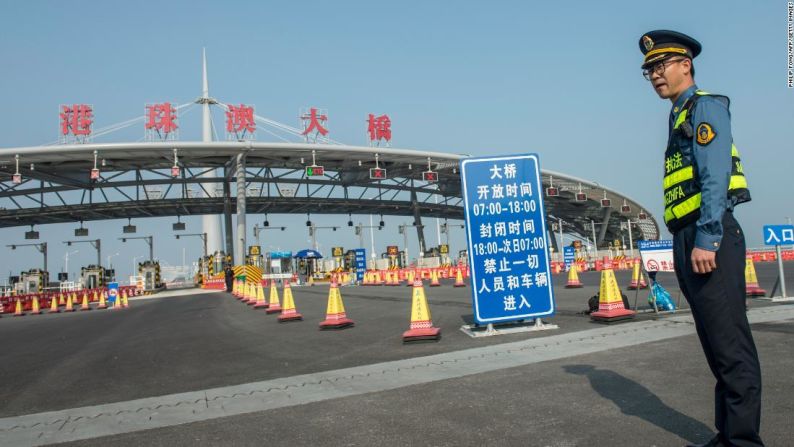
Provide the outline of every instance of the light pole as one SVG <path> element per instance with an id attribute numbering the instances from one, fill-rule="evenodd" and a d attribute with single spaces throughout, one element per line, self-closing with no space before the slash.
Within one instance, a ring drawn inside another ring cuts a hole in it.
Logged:
<path id="1" fill-rule="evenodd" d="M 108 255 L 107 258 L 107 264 L 109 269 L 112 269 L 111 259 L 114 257 L 119 255 L 118 251 L 117 253 L 116 253 L 112 255 Z"/>
<path id="2" fill-rule="evenodd" d="M 153 249 L 153 236 L 149 236 L 133 237 L 129 237 L 117 238 L 126 244 L 126 240 L 139 239 L 143 240 L 149 245 L 149 260 L 154 262 Z"/>
<path id="3" fill-rule="evenodd" d="M 46 241 L 41 243 L 17 244 L 5 245 L 13 250 L 17 247 L 26 246 L 32 246 L 36 248 L 39 252 L 43 254 L 43 271 L 47 272 L 47 245 Z"/>
<path id="4" fill-rule="evenodd" d="M 69 256 L 73 254 L 79 253 L 79 250 L 76 250 L 69 252 L 68 249 L 64 256 L 64 270 L 67 274 L 69 273 L 68 268 Z"/>
<path id="5" fill-rule="evenodd" d="M 638 224 L 640 220 L 633 221 L 627 218 L 626 221 L 626 226 L 628 229 L 629 240 L 631 257 L 633 258 L 634 256 L 633 238 L 632 233 L 632 228 L 631 228 L 633 224 Z"/>
<path id="6" fill-rule="evenodd" d="M 318 246 L 316 236 L 317 230 L 322 229 L 331 229 L 336 232 L 339 227 L 335 226 L 316 226 L 312 223 L 309 227 L 309 233 L 311 237 L 312 244 L 312 248 L 316 251 L 318 251 Z"/>
<path id="7" fill-rule="evenodd" d="M 359 242 L 360 248 L 364 248 L 363 231 L 364 228 L 370 229 L 371 235 L 372 235 L 371 239 L 372 243 L 371 248 L 374 256 L 374 235 L 371 230 L 376 228 L 380 230 L 383 227 L 377 226 L 372 225 L 366 226 L 360 223 L 354 227 L 356 235 L 360 236 L 359 237 Z"/>
<path id="8" fill-rule="evenodd" d="M 76 243 L 88 243 L 92 245 L 96 249 L 97 255 L 97 266 L 100 267 L 102 266 L 101 261 L 101 242 L 100 238 L 95 240 L 74 240 L 64 241 L 63 243 L 69 246 Z"/>
<path id="9" fill-rule="evenodd" d="M 208 255 L 207 248 L 207 233 L 192 233 L 188 234 L 179 234 L 175 235 L 175 237 L 178 241 L 181 237 L 189 237 L 187 236 L 199 237 L 201 238 L 203 242 L 203 247 L 204 257 L 205 259 Z"/>

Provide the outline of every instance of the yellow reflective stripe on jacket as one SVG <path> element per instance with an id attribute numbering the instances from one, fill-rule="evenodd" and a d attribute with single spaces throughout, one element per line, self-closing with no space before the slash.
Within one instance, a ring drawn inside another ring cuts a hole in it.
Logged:
<path id="1" fill-rule="evenodd" d="M 678 170 L 664 177 L 663 184 L 663 189 L 666 190 L 672 186 L 673 186 L 684 181 L 692 179 L 694 176 L 694 170 L 692 165 L 691 165 Z"/>
<path id="2" fill-rule="evenodd" d="M 678 116 L 676 120 L 674 125 L 674 129 L 677 129 L 685 120 L 686 119 L 688 110 L 684 109 Z"/>
<path id="3" fill-rule="evenodd" d="M 745 175 L 732 175 L 730 178 L 729 191 L 743 188 L 747 189 L 748 187 Z"/>
<path id="4" fill-rule="evenodd" d="M 737 149 L 735 145 L 736 144 L 732 144 L 731 153 L 732 157 L 739 157 L 739 154 Z"/>
<path id="5" fill-rule="evenodd" d="M 664 218 L 666 223 L 670 221 L 674 218 L 680 218 L 700 208 L 701 200 L 701 193 L 699 192 L 686 200 L 676 205 L 666 208 L 664 214 Z"/>

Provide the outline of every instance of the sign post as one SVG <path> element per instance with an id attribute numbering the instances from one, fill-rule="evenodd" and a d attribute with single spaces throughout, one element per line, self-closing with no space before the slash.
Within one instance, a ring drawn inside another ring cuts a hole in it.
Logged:
<path id="1" fill-rule="evenodd" d="M 794 301 L 794 297 L 787 296 L 783 265 L 781 245 L 794 244 L 794 225 L 765 225 L 763 230 L 764 234 L 764 240 L 766 245 L 775 246 L 779 270 L 779 281 L 781 288 L 781 297 L 771 297 L 770 300 L 774 302 L 783 302 Z"/>
<path id="2" fill-rule="evenodd" d="M 640 240 L 638 243 L 643 269 L 647 272 L 652 282 L 656 283 L 656 272 L 674 272 L 673 240 Z M 653 298 L 653 312 L 659 313 L 656 304 L 656 296 L 654 287 L 651 287 L 651 295 Z M 634 309 L 637 309 L 637 299 L 639 288 L 638 286 L 635 293 Z M 680 306 L 680 301 L 676 306 Z"/>
<path id="3" fill-rule="evenodd" d="M 534 154 L 524 155 L 470 158 L 461 161 L 461 174 L 469 264 L 471 268 L 471 290 L 475 325 L 467 325 L 460 328 L 470 336 L 487 336 L 510 332 L 557 328 L 557 325 L 543 325 L 541 317 L 554 315 L 555 305 L 547 244 L 547 234 L 538 156 Z M 479 325 L 487 325 L 487 331 L 474 331 Z M 526 320 L 534 320 L 535 327 L 522 323 Z M 502 328 L 494 329 L 494 324 L 503 324 Z M 514 323 L 507 328 L 504 323 Z"/>
<path id="4" fill-rule="evenodd" d="M 356 275 L 356 279 L 359 284 L 363 281 L 366 270 L 366 252 L 364 248 L 356 248 L 355 251 L 355 259 Z"/>
<path id="5" fill-rule="evenodd" d="M 115 309 L 115 304 L 117 299 L 119 295 L 119 284 L 116 282 L 111 282 L 107 284 L 108 292 L 108 306 Z"/>

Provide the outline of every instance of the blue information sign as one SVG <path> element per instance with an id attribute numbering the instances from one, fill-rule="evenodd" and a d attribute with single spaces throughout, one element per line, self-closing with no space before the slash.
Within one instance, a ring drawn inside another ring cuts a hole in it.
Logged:
<path id="1" fill-rule="evenodd" d="M 555 307 L 547 246 L 547 233 L 538 158 L 536 154 L 511 156 L 470 158 L 461 161 L 461 173 L 471 281 L 474 319 L 479 324 L 526 319 L 554 315 Z"/>
<path id="2" fill-rule="evenodd" d="M 108 283 L 108 304 L 112 307 L 115 303 L 119 295 L 119 286 L 117 282 Z"/>
<path id="3" fill-rule="evenodd" d="M 764 238 L 765 245 L 785 245 L 794 244 L 794 226 L 790 225 L 765 225 L 763 230 Z"/>
<path id="4" fill-rule="evenodd" d="M 566 271 L 569 270 L 571 265 L 575 260 L 575 251 L 574 247 L 570 246 L 565 246 L 563 249 L 563 258 Z"/>
<path id="5" fill-rule="evenodd" d="M 363 281 L 366 270 L 366 253 L 365 249 L 361 248 L 357 248 L 355 251 L 356 278 L 358 282 Z"/>

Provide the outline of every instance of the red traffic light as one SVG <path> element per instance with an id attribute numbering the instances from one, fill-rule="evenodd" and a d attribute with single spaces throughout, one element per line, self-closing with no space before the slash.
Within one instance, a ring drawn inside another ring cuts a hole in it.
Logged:
<path id="1" fill-rule="evenodd" d="M 426 182 L 437 182 L 438 180 L 438 173 L 434 171 L 425 171 L 422 173 L 423 179 Z"/>
<path id="2" fill-rule="evenodd" d="M 370 168 L 370 179 L 386 179 L 386 169 L 380 168 Z"/>

